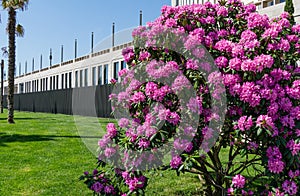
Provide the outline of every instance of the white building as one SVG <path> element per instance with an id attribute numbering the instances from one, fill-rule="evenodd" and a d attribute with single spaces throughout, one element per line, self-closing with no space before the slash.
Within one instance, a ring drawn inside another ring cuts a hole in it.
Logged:
<path id="1" fill-rule="evenodd" d="M 277 16 L 281 14 L 284 10 L 285 0 L 242 0 L 243 4 L 248 4 L 252 3 L 256 5 L 258 13 L 265 14 L 272 18 Z M 174 6 L 186 5 L 197 4 L 202 4 L 208 1 L 213 2 L 211 3 L 216 3 L 219 1 L 217 0 L 172 0 L 171 5 Z M 294 17 L 295 15 L 295 21 L 300 24 L 300 0 L 293 0 L 293 2 L 295 10 Z"/>
<path id="2" fill-rule="evenodd" d="M 110 80 L 113 78 L 118 80 L 118 73 L 121 69 L 126 68 L 126 64 L 123 59 L 122 54 L 122 49 L 132 45 L 134 43 L 130 42 L 104 50 L 90 54 L 68 61 L 58 64 L 39 70 L 19 76 L 15 78 L 15 93 L 27 93 L 61 89 L 82 87 L 91 86 L 101 85 L 110 83 Z M 7 94 L 8 81 L 4 81 L 4 94 Z"/>

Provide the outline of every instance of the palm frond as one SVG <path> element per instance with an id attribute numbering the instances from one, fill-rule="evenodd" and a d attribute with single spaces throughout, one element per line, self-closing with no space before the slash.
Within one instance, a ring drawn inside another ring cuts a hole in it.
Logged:
<path id="1" fill-rule="evenodd" d="M 16 10 L 17 9 L 19 9 L 23 11 L 26 10 L 29 2 L 29 0 L 2 0 L 2 2 L 1 3 L 3 8 L 5 9 L 12 8 Z"/>
<path id="2" fill-rule="evenodd" d="M 7 47 L 6 46 L 1 48 L 2 54 L 3 57 L 7 58 L 8 54 Z"/>

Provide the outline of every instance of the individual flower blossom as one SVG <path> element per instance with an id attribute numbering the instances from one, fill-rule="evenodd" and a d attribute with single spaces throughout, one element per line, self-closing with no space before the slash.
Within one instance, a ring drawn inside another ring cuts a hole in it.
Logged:
<path id="1" fill-rule="evenodd" d="M 264 28 L 269 26 L 269 21 L 267 15 L 263 15 L 256 13 L 250 13 L 247 19 L 248 23 L 246 24 L 248 24 L 248 28 L 250 29 L 259 28 Z"/>
<path id="2" fill-rule="evenodd" d="M 166 26 L 169 27 L 175 27 L 177 25 L 177 21 L 176 20 L 172 18 L 168 18 L 165 23 Z"/>
<path id="3" fill-rule="evenodd" d="M 250 117 L 244 116 L 242 116 L 238 121 L 238 128 L 242 131 L 246 131 L 250 129 L 253 125 L 252 119 L 251 115 Z"/>
<path id="4" fill-rule="evenodd" d="M 111 141 L 112 140 L 108 137 L 104 137 L 98 141 L 98 146 L 102 149 L 104 149 Z"/>
<path id="5" fill-rule="evenodd" d="M 266 154 L 269 159 L 272 159 L 277 160 L 282 158 L 282 155 L 278 147 L 275 146 L 271 147 L 272 146 L 268 147 L 267 152 L 267 154 Z"/>
<path id="6" fill-rule="evenodd" d="M 217 14 L 217 15 L 225 17 L 228 15 L 228 9 L 227 11 L 226 7 L 222 6 L 218 9 Z"/>
<path id="7" fill-rule="evenodd" d="M 113 79 L 110 80 L 111 85 L 112 84 L 116 84 L 117 82 L 117 80 L 113 78 Z"/>
<path id="8" fill-rule="evenodd" d="M 146 140 L 148 139 L 143 138 L 141 139 L 140 139 L 138 144 L 140 148 L 148 148 L 150 145 L 150 141 Z"/>
<path id="9" fill-rule="evenodd" d="M 252 31 L 250 30 L 246 30 L 242 32 L 240 42 L 241 44 L 257 39 L 257 35 Z"/>
<path id="10" fill-rule="evenodd" d="M 238 74 L 224 74 L 223 76 L 224 80 L 224 84 L 225 86 L 229 86 L 229 87 L 233 86 L 238 83 L 242 81 L 241 78 Z"/>
<path id="11" fill-rule="evenodd" d="M 119 77 L 123 77 L 123 76 L 127 75 L 128 71 L 128 69 L 123 69 L 119 71 L 118 74 Z"/>
<path id="12" fill-rule="evenodd" d="M 171 87 L 172 91 L 173 91 L 177 93 L 178 93 L 185 89 L 190 89 L 191 87 L 191 85 L 188 79 L 184 76 L 178 76 L 174 81 L 172 84 L 172 89 Z"/>
<path id="13" fill-rule="evenodd" d="M 96 191 L 94 192 L 99 193 L 104 189 L 104 185 L 99 182 L 96 182 L 91 186 L 91 190 Z"/>
<path id="14" fill-rule="evenodd" d="M 233 186 L 237 188 L 244 188 L 245 183 L 246 181 L 245 177 L 241 176 L 243 175 L 238 174 L 237 175 L 233 177 L 232 182 Z"/>
<path id="15" fill-rule="evenodd" d="M 282 185 L 282 190 L 283 188 L 284 192 L 290 195 L 296 195 L 298 192 L 298 188 L 297 184 L 293 181 L 287 180 L 285 180 Z"/>
<path id="16" fill-rule="evenodd" d="M 229 60 L 229 66 L 231 69 L 239 71 L 241 69 L 241 65 L 242 63 L 241 59 L 240 59 L 236 57 Z"/>
<path id="17" fill-rule="evenodd" d="M 168 108 L 166 111 L 166 116 L 165 120 L 166 120 L 170 123 L 174 125 L 177 125 L 178 124 L 180 120 L 180 116 L 175 112 L 171 112 Z"/>
<path id="18" fill-rule="evenodd" d="M 128 127 L 130 123 L 128 119 L 126 118 L 122 118 L 118 120 L 118 125 L 122 128 L 127 128 Z"/>
<path id="19" fill-rule="evenodd" d="M 136 93 L 132 96 L 130 100 L 132 103 L 136 103 L 143 102 L 147 99 L 146 98 L 144 94 L 145 93 L 139 92 Z"/>
<path id="20" fill-rule="evenodd" d="M 149 52 L 145 51 L 143 52 L 141 52 L 139 58 L 140 61 L 143 61 L 148 59 L 152 56 L 151 55 Z"/>
<path id="21" fill-rule="evenodd" d="M 189 110 L 195 113 L 200 114 L 201 114 L 203 109 L 202 106 L 202 100 L 198 97 L 196 98 L 191 98 L 188 103 L 187 106 Z"/>
<path id="22" fill-rule="evenodd" d="M 182 152 L 182 151 L 191 152 L 192 148 L 193 150 L 193 146 L 192 142 L 191 142 L 188 140 L 184 139 L 176 138 L 173 143 L 174 144 L 174 148 L 179 151 Z"/>
<path id="23" fill-rule="evenodd" d="M 280 41 L 279 45 L 278 45 L 280 50 L 285 51 L 283 52 L 288 52 L 290 49 L 290 44 L 288 40 L 282 38 Z"/>
<path id="24" fill-rule="evenodd" d="M 120 103 L 124 103 L 125 102 L 126 103 L 127 102 L 129 98 L 129 94 L 126 92 L 120 92 L 118 95 L 118 102 Z"/>
<path id="25" fill-rule="evenodd" d="M 252 82 L 246 82 L 238 89 L 239 96 L 241 100 L 250 104 L 250 106 L 254 107 L 260 104 L 260 98 L 261 100 L 259 93 L 259 86 L 256 85 Z"/>
<path id="26" fill-rule="evenodd" d="M 249 5 L 245 5 L 244 9 L 245 7 L 245 12 L 248 13 L 252 13 L 256 11 L 256 7 L 255 4 L 247 4 Z"/>
<path id="27" fill-rule="evenodd" d="M 296 144 L 294 140 L 290 140 L 286 145 L 287 148 L 291 150 L 292 155 L 294 156 L 298 154 L 300 150 L 300 143 Z"/>
<path id="28" fill-rule="evenodd" d="M 189 127 L 184 128 L 184 134 L 188 137 L 195 137 L 195 135 L 197 131 L 197 129 L 196 131 L 193 127 L 189 126 Z"/>
<path id="29" fill-rule="evenodd" d="M 245 50 L 243 45 L 241 44 L 233 44 L 231 52 L 232 57 L 237 58 L 235 57 L 243 58 L 245 53 Z"/>
<path id="30" fill-rule="evenodd" d="M 295 33 L 300 33 L 300 24 L 295 24 L 292 28 L 292 32 Z"/>
<path id="31" fill-rule="evenodd" d="M 106 127 L 107 131 L 107 134 L 106 135 L 110 138 L 114 138 L 117 134 L 117 130 L 115 126 L 116 125 L 112 123 L 108 123 Z"/>
<path id="32" fill-rule="evenodd" d="M 234 188 L 231 187 L 227 189 L 227 195 L 229 196 L 233 196 L 234 194 Z"/>
<path id="33" fill-rule="evenodd" d="M 233 47 L 234 47 L 234 44 L 230 41 L 223 39 L 219 41 L 215 44 L 215 49 L 216 49 L 222 52 L 226 52 L 230 53 L 231 52 Z"/>
<path id="34" fill-rule="evenodd" d="M 122 50 L 122 54 L 126 63 L 128 63 L 132 61 L 135 55 L 133 49 L 131 48 L 126 48 Z"/>
<path id="35" fill-rule="evenodd" d="M 171 162 L 170 160 L 170 164 L 171 168 L 176 169 L 182 164 L 182 160 L 180 156 L 176 155 L 174 157 L 173 155 Z"/>
<path id="36" fill-rule="evenodd" d="M 205 53 L 205 49 L 201 48 L 196 48 L 192 50 L 192 53 L 195 57 L 200 59 L 204 57 Z"/>
<path id="37" fill-rule="evenodd" d="M 202 133 L 204 141 L 205 140 L 209 140 L 210 139 L 214 136 L 214 132 L 215 132 L 213 129 L 206 127 L 202 129 Z"/>
<path id="38" fill-rule="evenodd" d="M 186 64 L 186 68 L 188 69 L 197 70 L 199 69 L 199 62 L 196 60 L 189 59 Z"/>
<path id="39" fill-rule="evenodd" d="M 109 194 L 113 194 L 115 190 L 113 186 L 111 185 L 107 185 L 109 186 L 105 186 L 104 189 L 104 193 Z"/>
<path id="40" fill-rule="evenodd" d="M 278 147 L 274 146 L 276 147 L 269 147 L 267 150 L 267 156 L 269 160 L 268 161 L 268 168 L 270 172 L 279 174 L 280 173 L 284 170 L 284 166 L 285 166 L 284 162 L 281 160 L 282 156 L 281 152 L 280 152 Z"/>
<path id="41" fill-rule="evenodd" d="M 113 148 L 109 148 L 111 147 L 107 148 L 106 148 L 104 152 L 104 155 L 108 158 L 112 157 L 116 152 L 117 151 Z"/>
<path id="42" fill-rule="evenodd" d="M 228 63 L 228 59 L 226 57 L 222 56 L 219 56 L 221 57 L 217 57 L 215 60 L 215 64 L 220 68 L 223 68 L 227 67 Z"/>

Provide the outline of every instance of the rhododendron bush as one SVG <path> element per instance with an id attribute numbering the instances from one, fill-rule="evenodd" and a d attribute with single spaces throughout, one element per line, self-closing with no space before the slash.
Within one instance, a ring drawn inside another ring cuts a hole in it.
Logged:
<path id="1" fill-rule="evenodd" d="M 91 174 L 87 173 L 82 177 L 94 193 L 110 195 L 143 194 L 148 182 L 143 172 L 153 169 L 174 169 L 178 174 L 190 172 L 201 177 L 207 195 L 295 195 L 299 195 L 300 175 L 299 165 L 300 137 L 300 71 L 296 63 L 300 57 L 300 25 L 291 26 L 287 12 L 274 19 L 256 13 L 254 5 L 244 5 L 238 0 L 228 0 L 213 4 L 208 2 L 204 4 L 176 7 L 164 6 L 160 17 L 145 27 L 140 27 L 133 31 L 134 47 L 123 50 L 123 55 L 130 68 L 119 72 L 121 80 L 110 97 L 118 124 L 107 124 L 107 134 L 99 141 L 99 168 Z"/>

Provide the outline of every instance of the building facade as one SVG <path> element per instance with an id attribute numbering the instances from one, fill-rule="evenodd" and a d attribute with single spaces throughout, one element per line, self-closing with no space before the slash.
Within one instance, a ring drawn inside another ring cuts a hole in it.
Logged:
<path id="1" fill-rule="evenodd" d="M 123 49 L 134 44 L 130 42 L 104 50 L 73 59 L 69 61 L 64 62 L 29 73 L 16 77 L 15 78 L 15 93 L 17 94 L 39 92 L 71 88 L 75 88 L 100 85 L 109 84 L 111 79 L 119 80 L 118 75 L 119 71 L 127 66 L 123 59 L 122 53 L 122 49 Z M 4 94 L 7 94 L 8 90 L 8 81 L 4 81 Z"/>
<path id="2" fill-rule="evenodd" d="M 248 4 L 252 3 L 256 5 L 257 9 L 258 12 L 262 14 L 266 14 L 271 18 L 275 17 L 281 14 L 284 10 L 285 0 L 242 0 L 243 4 Z M 171 5 L 174 6 L 188 5 L 195 4 L 202 4 L 208 1 L 212 3 L 216 3 L 219 1 L 217 0 L 172 0 Z M 294 15 L 296 23 L 300 23 L 300 1 L 298 0 L 293 0 L 295 11 Z"/>

